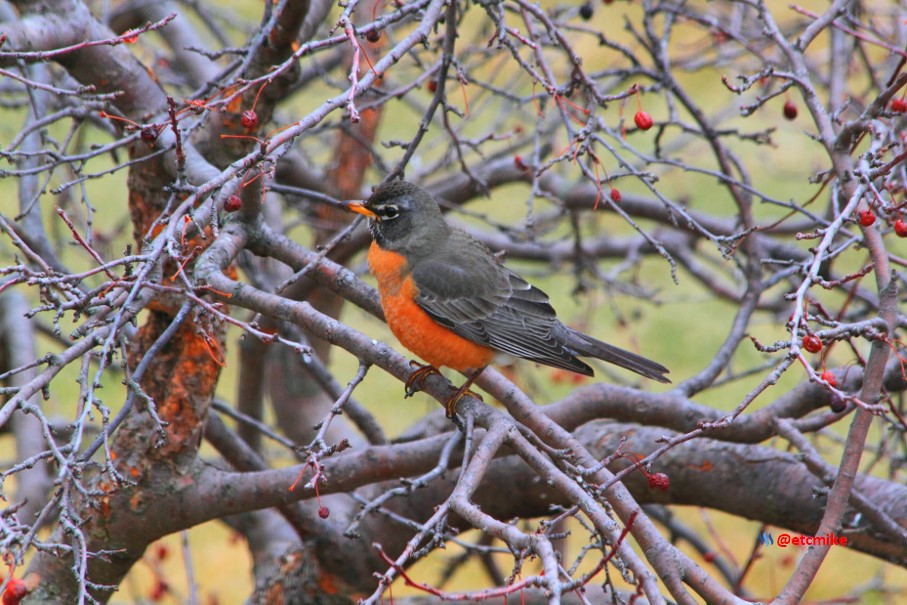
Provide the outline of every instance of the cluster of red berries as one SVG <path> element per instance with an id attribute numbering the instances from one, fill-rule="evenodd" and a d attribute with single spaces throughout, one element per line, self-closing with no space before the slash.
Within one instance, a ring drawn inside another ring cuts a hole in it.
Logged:
<path id="1" fill-rule="evenodd" d="M 870 227 L 876 222 L 876 216 L 871 209 L 859 211 L 858 218 L 859 224 L 864 227 Z M 893 223 L 893 230 L 898 237 L 907 238 L 907 223 L 900 217 Z"/>

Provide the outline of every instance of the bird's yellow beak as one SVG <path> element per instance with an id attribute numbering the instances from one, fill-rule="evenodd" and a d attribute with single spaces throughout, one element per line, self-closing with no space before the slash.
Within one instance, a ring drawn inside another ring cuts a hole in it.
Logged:
<path id="1" fill-rule="evenodd" d="M 378 220 L 379 216 L 365 206 L 363 201 L 345 201 L 341 203 L 341 207 L 345 209 L 365 216 L 371 219 Z"/>

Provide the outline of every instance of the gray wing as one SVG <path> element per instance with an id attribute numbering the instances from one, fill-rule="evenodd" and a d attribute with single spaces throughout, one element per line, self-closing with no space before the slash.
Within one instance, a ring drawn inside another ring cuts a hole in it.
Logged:
<path id="1" fill-rule="evenodd" d="M 417 302 L 435 321 L 469 340 L 518 357 L 588 375 L 593 373 L 590 367 L 575 357 L 575 351 L 567 347 L 562 339 L 567 328 L 559 322 L 546 294 L 500 264 L 484 246 L 473 240 L 469 245 L 453 247 L 458 251 L 458 257 L 422 259 L 413 266 L 412 277 L 419 291 Z M 460 231 L 452 236 L 472 238 Z"/>

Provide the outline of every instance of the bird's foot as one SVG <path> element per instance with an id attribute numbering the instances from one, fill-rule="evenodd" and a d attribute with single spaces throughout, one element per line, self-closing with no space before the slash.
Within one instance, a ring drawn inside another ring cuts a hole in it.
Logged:
<path id="1" fill-rule="evenodd" d="M 445 404 L 446 416 L 451 419 L 456 423 L 457 419 L 457 407 L 461 399 L 468 394 L 484 402 L 482 396 L 469 389 L 485 368 L 483 367 L 474 372 L 461 387 L 459 387 L 452 397 L 448 399 Z"/>
<path id="2" fill-rule="evenodd" d="M 468 395 L 484 401 L 481 395 L 469 389 L 472 381 L 470 380 L 456 391 L 453 396 L 446 401 L 445 404 L 446 417 L 453 420 L 459 426 L 457 414 L 457 408 L 459 403 L 462 398 Z"/>
<path id="3" fill-rule="evenodd" d="M 409 377 L 405 383 L 405 398 L 408 398 L 424 388 L 424 380 L 431 374 L 440 374 L 440 370 L 429 364 L 423 365 L 414 360 L 410 360 L 410 366 L 417 368 Z"/>

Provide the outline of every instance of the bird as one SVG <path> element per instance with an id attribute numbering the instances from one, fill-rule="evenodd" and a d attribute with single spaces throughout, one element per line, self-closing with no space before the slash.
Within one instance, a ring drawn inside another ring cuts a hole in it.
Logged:
<path id="1" fill-rule="evenodd" d="M 407 397 L 412 394 L 417 381 L 420 388 L 427 375 L 447 366 L 468 376 L 468 380 L 445 405 L 448 418 L 455 418 L 457 402 L 465 395 L 483 370 L 498 357 L 515 357 L 593 377 L 595 371 L 578 357 L 597 358 L 662 383 L 670 383 L 665 366 L 572 329 L 559 320 L 547 294 L 504 265 L 492 251 L 471 234 L 445 221 L 436 196 L 414 184 L 399 179 L 384 182 L 375 188 L 367 200 L 344 201 L 341 207 L 367 217 L 372 241 L 368 253 L 369 272 L 376 278 L 380 302 L 389 328 L 402 345 L 428 363 L 412 374 L 405 385 Z"/>

